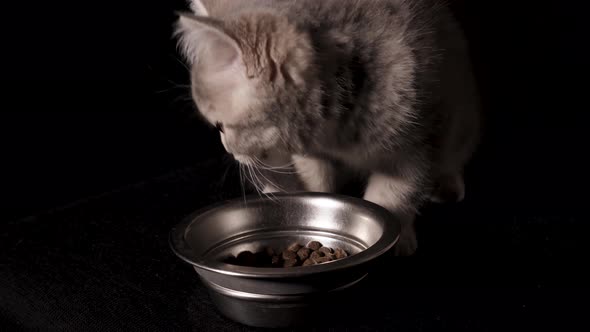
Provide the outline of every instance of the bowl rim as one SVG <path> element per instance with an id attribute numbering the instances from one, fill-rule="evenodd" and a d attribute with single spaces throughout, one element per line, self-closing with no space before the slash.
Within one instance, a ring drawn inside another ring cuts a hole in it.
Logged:
<path id="1" fill-rule="evenodd" d="M 186 232 L 191 224 L 198 220 L 202 216 L 213 212 L 229 205 L 238 205 L 245 206 L 255 202 L 270 201 L 269 198 L 251 195 L 245 197 L 227 200 L 215 203 L 200 209 L 188 215 L 178 224 L 172 228 L 169 234 L 169 244 L 173 252 L 181 259 L 199 269 L 228 276 L 251 278 L 295 278 L 343 270 L 362 265 L 377 258 L 391 249 L 399 240 L 401 228 L 400 223 L 392 213 L 377 204 L 355 197 L 338 194 L 315 192 L 297 192 L 295 193 L 275 193 L 273 199 L 280 198 L 329 198 L 358 205 L 378 215 L 382 221 L 383 231 L 379 239 L 370 247 L 350 257 L 323 264 L 302 267 L 280 268 L 264 268 L 233 265 L 221 262 L 205 261 L 194 255 L 191 247 L 185 239 Z M 395 236 L 394 240 L 390 240 L 391 236 Z"/>

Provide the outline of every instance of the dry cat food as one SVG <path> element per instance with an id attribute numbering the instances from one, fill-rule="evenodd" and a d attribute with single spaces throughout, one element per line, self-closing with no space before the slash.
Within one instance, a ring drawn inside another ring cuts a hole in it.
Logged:
<path id="1" fill-rule="evenodd" d="M 225 263 L 236 265 L 255 267 L 281 267 L 285 268 L 289 267 L 314 265 L 328 262 L 344 258 L 348 256 L 347 252 L 340 248 L 334 248 L 324 247 L 319 241 L 311 241 L 305 247 L 295 242 L 286 249 L 281 252 L 277 252 L 270 248 L 254 253 L 248 251 L 244 251 L 238 254 L 237 257 L 232 256 Z"/>

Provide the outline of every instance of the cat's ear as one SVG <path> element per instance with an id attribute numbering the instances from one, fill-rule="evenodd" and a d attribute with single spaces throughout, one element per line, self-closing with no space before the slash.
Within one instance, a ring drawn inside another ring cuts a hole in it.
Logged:
<path id="1" fill-rule="evenodd" d="M 208 10 L 206 8 L 201 0 L 190 0 L 190 7 L 193 13 L 198 16 L 209 16 Z"/>
<path id="2" fill-rule="evenodd" d="M 176 33 L 179 38 L 179 45 L 182 53 L 188 62 L 192 64 L 198 65 L 205 70 L 221 72 L 239 63 L 241 56 L 241 51 L 236 41 L 229 35 L 224 30 L 222 22 L 206 17 L 190 15 L 190 14 L 179 13 L 180 16 L 177 25 L 177 29 Z"/>

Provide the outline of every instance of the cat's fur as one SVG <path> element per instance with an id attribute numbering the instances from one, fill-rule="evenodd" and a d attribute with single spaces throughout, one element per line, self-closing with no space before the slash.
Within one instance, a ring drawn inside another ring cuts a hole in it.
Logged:
<path id="1" fill-rule="evenodd" d="M 411 254 L 417 247 L 413 224 L 417 210 L 425 200 L 461 200 L 464 194 L 463 169 L 478 142 L 479 124 L 478 99 L 462 34 L 447 8 L 434 0 L 192 0 L 193 15 L 181 15 L 177 26 L 181 49 L 191 66 L 192 94 L 201 114 L 212 124 L 219 124 L 223 146 L 241 163 L 255 165 L 277 165 L 293 163 L 304 189 L 312 191 L 332 191 L 336 189 L 342 166 L 368 176 L 365 198 L 389 209 L 402 220 L 402 234 L 397 249 L 400 254 Z M 261 174 L 266 191 L 279 190 L 280 185 Z"/>

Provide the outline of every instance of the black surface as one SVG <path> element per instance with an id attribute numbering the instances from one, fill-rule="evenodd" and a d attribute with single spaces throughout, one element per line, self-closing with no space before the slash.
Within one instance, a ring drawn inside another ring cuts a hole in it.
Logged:
<path id="1" fill-rule="evenodd" d="M 239 196 L 236 173 L 230 170 L 225 182 L 211 182 L 209 177 L 222 178 L 226 168 L 218 161 L 210 161 L 59 209 L 4 226 L 9 231 L 0 237 L 0 249 L 4 258 L 0 270 L 0 317 L 20 328 L 50 330 L 191 330 L 247 329 L 220 316 L 212 305 L 203 287 L 190 267 L 172 254 L 167 239 L 169 229 L 193 209 L 230 197 Z M 456 331 L 505 330 L 506 326 L 527 328 L 538 327 L 581 328 L 587 307 L 587 277 L 584 253 L 588 226 L 584 220 L 568 214 L 538 216 L 513 214 L 480 208 L 474 209 L 477 193 L 472 193 L 475 198 L 457 207 L 432 207 L 419 220 L 421 246 L 416 258 L 387 257 L 374 270 L 358 295 L 349 299 L 355 315 L 329 317 L 314 327 L 383 330 L 418 331 L 431 328 L 451 328 Z M 571 253 L 581 254 L 577 260 Z"/>
<path id="2" fill-rule="evenodd" d="M 94 2 L 15 2 L 2 9 L 0 99 L 0 190 L 3 195 L 0 224 L 0 330 L 246 330 L 218 316 L 191 268 L 172 255 L 167 244 L 167 231 L 185 215 L 209 203 L 240 195 L 236 172 L 227 172 L 218 137 L 191 113 L 195 110 L 186 99 L 186 72 L 175 56 L 174 42 L 170 39 L 173 9 L 183 8 L 183 1 L 149 1 L 130 3 L 108 1 Z M 588 163 L 584 155 L 588 143 L 586 88 L 586 28 L 585 11 L 573 2 L 515 2 L 453 1 L 469 38 L 488 121 L 484 143 L 468 171 L 466 202 L 452 206 L 429 206 L 418 221 L 420 248 L 416 259 L 386 258 L 359 296 L 349 302 L 359 313 L 328 318 L 321 327 L 347 327 L 351 330 L 377 330 L 422 331 L 427 330 L 478 331 L 535 330 L 587 331 L 588 287 L 589 219 L 587 215 Z"/>

